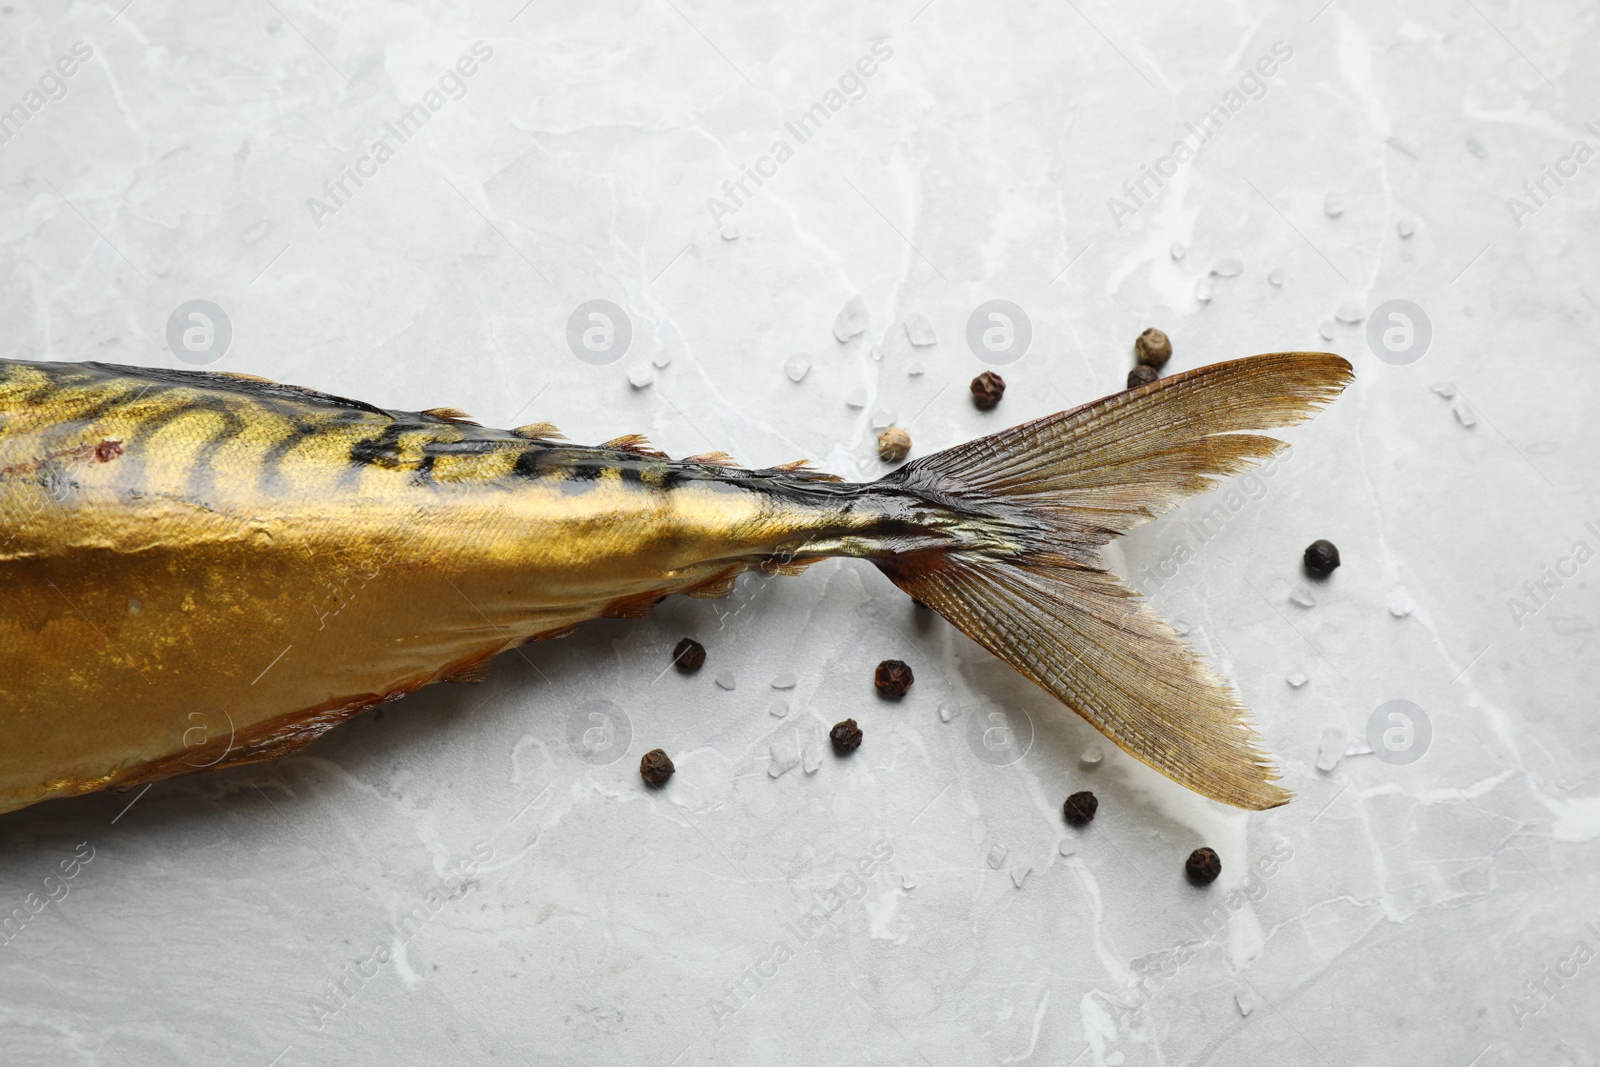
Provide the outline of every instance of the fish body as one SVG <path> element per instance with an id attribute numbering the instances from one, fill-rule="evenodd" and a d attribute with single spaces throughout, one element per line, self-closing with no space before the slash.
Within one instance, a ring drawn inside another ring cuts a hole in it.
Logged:
<path id="1" fill-rule="evenodd" d="M 439 680 L 475 680 L 493 655 L 598 617 L 640 617 L 665 595 L 722 596 L 744 569 L 793 572 L 833 555 L 866 559 L 1153 766 L 1223 801 L 1258 807 L 1283 800 L 1262 757 L 1237 737 L 1242 709 L 1189 652 L 1098 565 L 1095 549 L 1111 536 L 1280 444 L 1237 432 L 1219 449 L 1210 424 L 1184 426 L 1162 443 L 1161 413 L 1189 420 L 1195 407 L 1227 430 L 1291 422 L 1336 393 L 1349 369 L 1338 357 L 1287 353 L 1245 373 L 1211 373 L 1210 386 L 1261 389 L 1274 370 L 1287 377 L 1266 400 L 1241 393 L 1234 413 L 1199 404 L 1207 375 L 1183 389 L 1177 377 L 913 462 L 874 483 L 846 483 L 799 466 L 746 471 L 720 455 L 673 461 L 633 436 L 593 448 L 565 443 L 545 425 L 509 431 L 480 427 L 455 410 L 397 411 L 245 376 L 111 366 L 0 361 L 0 812 L 46 799 L 268 759 L 296 750 L 346 717 Z M 1129 701 L 1147 700 L 1149 687 L 1191 686 L 1214 705 L 1212 734 L 1178 721 L 1165 733 Z"/>

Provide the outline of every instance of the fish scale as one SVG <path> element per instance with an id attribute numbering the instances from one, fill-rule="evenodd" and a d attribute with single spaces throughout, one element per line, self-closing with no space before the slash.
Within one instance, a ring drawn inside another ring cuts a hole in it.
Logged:
<path id="1" fill-rule="evenodd" d="M 847 483 L 799 465 L 748 471 L 716 453 L 674 462 L 634 434 L 595 448 L 562 442 L 545 423 L 510 431 L 478 426 L 453 407 L 401 412 L 264 379 L 199 371 L 0 360 L 0 808 L 273 758 L 295 751 L 350 716 L 439 680 L 478 680 L 493 655 L 601 616 L 638 617 L 667 595 L 724 596 L 744 569 L 794 573 L 828 556 L 863 558 L 1143 761 L 1202 793 L 1243 808 L 1286 801 L 1233 693 L 1164 624 L 1098 564 L 1098 548 L 1114 536 L 1282 446 L 1246 431 L 1294 423 L 1334 397 L 1350 376 L 1349 364 L 1327 353 L 1278 353 L 1204 367 L 918 459 L 872 483 Z"/>

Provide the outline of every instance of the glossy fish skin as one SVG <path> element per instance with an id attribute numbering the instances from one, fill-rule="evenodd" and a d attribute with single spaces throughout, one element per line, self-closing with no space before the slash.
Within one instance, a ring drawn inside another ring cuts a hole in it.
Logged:
<path id="1" fill-rule="evenodd" d="M 1106 612 L 1074 584 L 1093 574 L 1093 546 L 1210 481 L 1197 475 L 1147 493 L 1097 487 L 1111 468 L 1085 467 L 1063 445 L 1093 454 L 1122 427 L 1181 404 L 1222 420 L 1244 415 L 1201 403 L 1207 381 L 1256 390 L 1276 367 L 1221 364 L 1186 386 L 1174 379 L 916 461 L 873 484 L 847 484 L 801 469 L 740 470 L 715 457 L 672 462 L 633 437 L 592 449 L 551 440 L 545 427 L 506 432 L 477 426 L 450 409 L 403 413 L 262 380 L 199 372 L 0 360 L 0 812 L 45 799 L 285 755 L 350 715 L 439 679 L 470 678 L 496 653 L 598 616 L 640 616 L 667 594 L 722 595 L 740 570 L 763 566 L 791 573 L 826 556 L 864 557 L 1153 766 L 1229 803 L 1260 807 L 1283 801 L 1261 756 L 1223 727 L 1243 709 L 1215 696 L 1217 731 L 1203 736 L 1183 724 L 1162 726 L 1205 758 L 1156 751 L 1118 696 L 1100 713 L 1086 660 L 1018 636 Z M 1336 393 L 1349 367 L 1336 357 L 1286 353 L 1287 395 L 1250 399 L 1249 418 L 1287 425 Z M 1273 451 L 1277 441 L 1241 436 L 1190 441 L 1196 472 L 1222 474 Z M 1093 620 L 1087 641 L 1167 641 L 1116 619 Z M 1174 652 L 1164 668 L 1203 688 L 1217 683 Z M 1118 667 L 1113 687 L 1176 684 Z M 1039 584 L 1040 594 L 989 586 L 993 578 Z M 1118 462 L 1148 463 L 1152 441 Z M 1090 510 L 1058 503 L 1070 489 Z"/>
<path id="2" fill-rule="evenodd" d="M 202 372 L 123 372 L 115 368 L 9 363 L 0 382 L 0 729 L 0 806 L 142 780 L 153 774 L 249 761 L 293 749 L 352 712 L 473 667 L 507 648 L 603 614 L 638 614 L 670 592 L 718 593 L 740 569 L 764 564 L 793 570 L 825 554 L 868 554 L 895 538 L 897 502 L 800 472 L 746 472 L 628 452 L 539 441 L 432 416 L 394 413 Z"/>

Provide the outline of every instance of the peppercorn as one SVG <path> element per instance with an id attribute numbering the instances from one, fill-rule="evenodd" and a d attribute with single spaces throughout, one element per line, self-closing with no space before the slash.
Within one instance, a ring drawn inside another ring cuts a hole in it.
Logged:
<path id="1" fill-rule="evenodd" d="M 1166 334 L 1159 329 L 1152 327 L 1142 332 L 1136 339 L 1134 346 L 1136 357 L 1139 363 L 1157 369 L 1163 367 L 1172 356 L 1172 348 L 1170 340 Z"/>
<path id="2" fill-rule="evenodd" d="M 703 646 L 698 641 L 685 636 L 674 649 L 673 663 L 681 673 L 688 674 L 696 672 L 704 665 L 706 658 L 706 652 Z"/>
<path id="3" fill-rule="evenodd" d="M 1339 551 L 1333 543 L 1325 539 L 1318 539 L 1305 549 L 1303 557 L 1304 567 L 1308 574 L 1318 578 L 1325 578 L 1341 564 Z"/>
<path id="4" fill-rule="evenodd" d="M 1185 864 L 1185 871 L 1189 881 L 1196 886 L 1210 885 L 1221 874 L 1222 866 L 1218 854 L 1210 847 L 1202 847 L 1192 851 Z"/>
<path id="5" fill-rule="evenodd" d="M 1159 380 L 1159 374 L 1154 367 L 1141 363 L 1130 370 L 1126 380 L 1126 388 L 1131 389 Z"/>
<path id="6" fill-rule="evenodd" d="M 830 741 L 836 753 L 841 756 L 848 755 L 856 750 L 862 742 L 863 734 L 854 719 L 846 719 L 834 725 L 829 733 Z"/>
<path id="7" fill-rule="evenodd" d="M 909 434 L 902 428 L 892 426 L 883 430 L 877 437 L 877 448 L 881 461 L 888 463 L 895 463 L 904 459 L 908 453 L 911 446 Z"/>
<path id="8" fill-rule="evenodd" d="M 975 405 L 981 410 L 990 410 L 1000 402 L 1006 387 L 1004 380 L 992 371 L 986 371 L 972 380 L 970 387 Z"/>
<path id="9" fill-rule="evenodd" d="M 664 751 L 658 748 L 647 752 L 642 758 L 640 764 L 640 774 L 647 785 L 656 788 L 662 787 L 675 772 L 674 764 Z"/>
<path id="10" fill-rule="evenodd" d="M 1093 820 L 1097 812 L 1098 802 L 1094 793 L 1090 791 L 1082 791 L 1070 795 L 1063 804 L 1063 816 L 1070 825 L 1081 828 Z"/>
<path id="11" fill-rule="evenodd" d="M 910 665 L 898 660 L 884 660 L 877 666 L 874 677 L 874 683 L 878 692 L 885 697 L 897 700 L 903 697 L 915 681 Z"/>

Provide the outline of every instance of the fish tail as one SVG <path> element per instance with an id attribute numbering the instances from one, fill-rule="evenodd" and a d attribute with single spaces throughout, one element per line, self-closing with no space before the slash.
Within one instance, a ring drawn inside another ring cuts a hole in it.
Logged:
<path id="1" fill-rule="evenodd" d="M 1104 568 L 1098 550 L 1116 536 L 1288 446 L 1253 431 L 1296 424 L 1333 399 L 1352 378 L 1351 364 L 1334 354 L 1297 352 L 1262 355 L 1190 370 L 913 461 L 884 480 L 947 515 L 945 545 L 886 554 L 875 561 L 892 581 L 1072 709 L 1131 756 L 1204 796 L 1238 807 L 1260 811 L 1289 801 L 1235 694 L 1137 593 Z"/>

